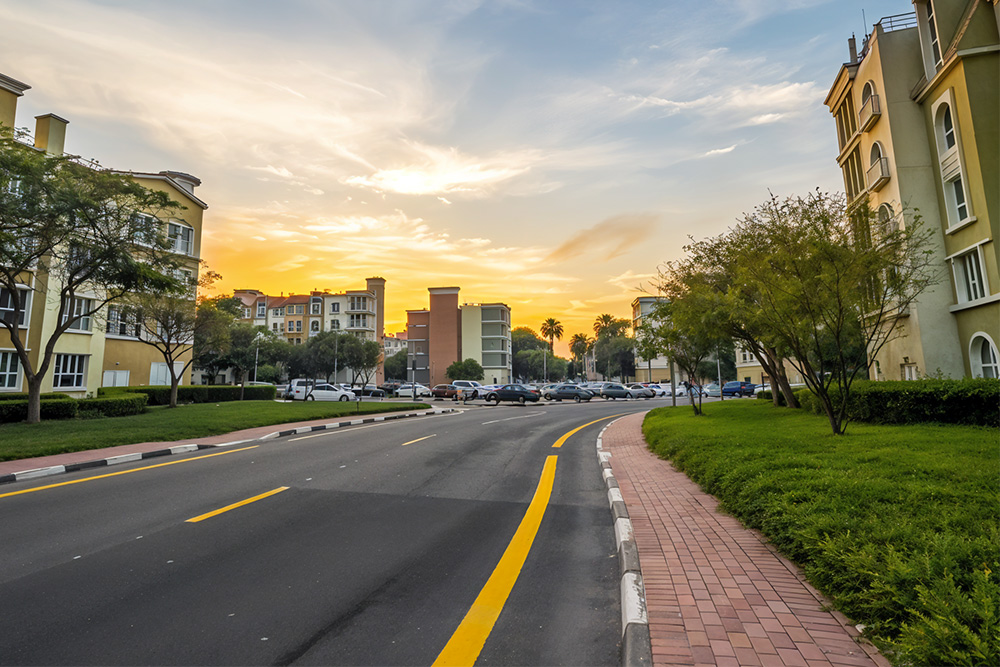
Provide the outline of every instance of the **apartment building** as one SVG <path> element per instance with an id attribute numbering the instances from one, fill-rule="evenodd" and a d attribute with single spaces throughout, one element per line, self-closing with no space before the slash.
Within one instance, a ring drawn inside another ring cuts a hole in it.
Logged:
<path id="1" fill-rule="evenodd" d="M 398 353 L 407 349 L 407 333 L 405 330 L 394 334 L 386 334 L 383 343 L 383 351 L 386 359 Z"/>
<path id="2" fill-rule="evenodd" d="M 635 355 L 636 377 L 636 382 L 670 382 L 672 376 L 669 359 L 665 356 L 660 356 L 650 359 L 643 358 L 637 350 Z M 631 305 L 632 309 L 632 328 L 637 338 L 642 335 L 641 328 L 643 322 L 647 320 L 660 297 L 646 296 L 634 299 Z"/>
<path id="3" fill-rule="evenodd" d="M 850 60 L 842 65 L 825 101 L 835 120 L 839 145 L 838 164 L 842 170 L 848 199 L 858 202 L 867 197 L 883 228 L 912 224 L 917 213 L 933 233 L 931 248 L 946 279 L 897 316 L 899 337 L 887 344 L 875 358 L 874 379 L 914 379 L 938 373 L 953 377 L 1000 377 L 997 343 L 1000 338 L 1000 252 L 995 241 L 1000 229 L 1000 69 L 1000 4 L 995 0 L 914 0 L 915 13 L 882 18 L 864 40 L 860 54 L 850 39 Z"/>
<path id="4" fill-rule="evenodd" d="M 429 309 L 407 310 L 407 329 L 406 334 L 410 379 L 430 386 L 447 382 L 446 371 L 453 362 L 473 358 L 483 366 L 485 383 L 501 384 L 510 382 L 512 366 L 510 308 L 502 303 L 469 303 L 459 306 L 459 287 L 437 287 L 429 289 Z"/>
<path id="5" fill-rule="evenodd" d="M 110 304 L 108 308 L 77 320 L 68 331 L 57 339 L 53 363 L 43 382 L 42 392 L 59 391 L 78 397 L 96 393 L 100 386 L 169 384 L 169 372 L 160 352 L 142 341 L 141 315 L 121 304 Z M 148 189 L 162 191 L 186 208 L 172 214 L 169 220 L 162 220 L 163 230 L 181 266 L 179 270 L 186 278 L 197 279 L 205 203 L 194 192 L 200 181 L 195 177 L 178 171 L 144 172 L 110 171 L 128 175 Z M 41 351 L 58 324 L 61 281 L 39 269 L 25 275 L 19 290 L 26 299 L 26 307 L 21 319 L 20 337 L 27 342 L 32 365 L 37 368 Z M 18 140 L 50 155 L 64 155 L 67 120 L 51 113 L 37 116 L 33 137 L 25 131 L 15 130 Z M 0 327 L 0 392 L 27 392 L 27 385 L 9 333 Z M 16 128 L 17 100 L 31 87 L 0 73 L 0 125 Z M 75 315 L 92 310 L 98 294 L 82 293 L 71 306 Z M 13 311 L 11 295 L 0 288 L 0 314 Z M 97 164 L 73 158 L 77 162 L 93 169 L 102 169 Z M 189 382 L 190 370 L 181 379 Z"/>
<path id="6" fill-rule="evenodd" d="M 265 327 L 294 345 L 304 344 L 309 338 L 322 332 L 333 331 L 350 334 L 384 345 L 384 314 L 385 280 L 380 277 L 367 278 L 365 289 L 349 290 L 340 293 L 313 290 L 309 294 L 270 296 L 258 290 L 250 289 L 235 290 L 233 295 L 243 303 L 242 321 L 258 326 Z M 383 368 L 380 362 L 376 377 L 380 384 L 383 380 Z"/>

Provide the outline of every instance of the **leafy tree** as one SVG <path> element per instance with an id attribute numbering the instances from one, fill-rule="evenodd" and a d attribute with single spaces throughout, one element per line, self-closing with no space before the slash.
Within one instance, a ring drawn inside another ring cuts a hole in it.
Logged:
<path id="1" fill-rule="evenodd" d="M 221 361 L 228 368 L 233 368 L 241 386 L 241 393 L 240 400 L 243 400 L 246 379 L 248 374 L 255 366 L 259 362 L 258 349 L 260 342 L 273 334 L 265 328 L 234 320 L 229 327 L 230 348 Z"/>
<path id="2" fill-rule="evenodd" d="M 548 318 L 541 325 L 540 329 L 541 335 L 549 340 L 549 350 L 554 352 L 554 339 L 560 339 L 561 341 L 564 330 L 562 324 L 553 318 Z"/>
<path id="3" fill-rule="evenodd" d="M 310 370 L 310 377 L 317 377 L 322 376 L 330 383 L 331 378 L 338 370 L 347 366 L 346 360 L 354 341 L 347 341 L 348 337 L 357 339 L 357 337 L 350 334 L 343 334 L 333 331 L 325 331 L 310 337 L 302 347 L 309 359 L 307 363 Z"/>
<path id="4" fill-rule="evenodd" d="M 368 383 L 375 372 L 382 355 L 382 348 L 374 341 L 365 340 L 353 335 L 346 335 L 341 338 L 340 345 L 343 363 L 352 370 L 352 385 L 364 385 Z"/>
<path id="5" fill-rule="evenodd" d="M 16 142 L 9 128 L 0 128 L 0 289 L 12 307 L 9 317 L 0 319 L 0 324 L 6 329 L 29 388 L 28 423 L 39 422 L 41 385 L 53 361 L 56 343 L 66 331 L 82 322 L 93 322 L 105 307 L 131 293 L 166 292 L 178 287 L 172 273 L 178 265 L 169 250 L 162 219 L 177 215 L 181 207 L 164 193 L 144 188 L 130 177 L 79 165 L 64 156 L 51 156 Z M 55 327 L 32 346 L 39 350 L 37 365 L 32 362 L 20 326 L 33 290 L 40 308 L 47 302 L 59 305 Z M 22 284 L 33 285 L 26 291 Z"/>
<path id="6" fill-rule="evenodd" d="M 270 364 L 259 364 L 257 368 L 257 380 L 263 382 L 268 382 L 276 385 L 281 379 L 281 370 L 278 366 Z"/>
<path id="7" fill-rule="evenodd" d="M 478 361 L 472 358 L 468 358 L 463 361 L 457 361 L 453 363 L 446 369 L 445 374 L 447 378 L 453 381 L 461 379 L 468 380 L 480 381 L 484 379 L 484 370 Z"/>
<path id="8" fill-rule="evenodd" d="M 511 332 L 512 344 L 512 354 L 516 355 L 519 352 L 525 350 L 542 349 L 548 347 L 547 342 L 538 337 L 536 333 L 531 329 L 527 327 L 515 327 Z"/>
<path id="9" fill-rule="evenodd" d="M 225 357 L 231 347 L 230 326 L 234 321 L 234 315 L 219 308 L 219 302 L 215 299 L 205 299 L 196 305 L 196 325 L 193 340 L 193 365 L 207 371 L 209 376 L 209 384 L 214 384 L 215 375 L 228 369 Z"/>
<path id="10" fill-rule="evenodd" d="M 631 326 L 631 322 L 626 319 L 615 318 L 609 314 L 602 314 L 596 318 L 593 328 L 596 338 L 625 336 Z"/>
<path id="11" fill-rule="evenodd" d="M 761 322 L 791 355 L 791 361 L 826 412 L 833 434 L 844 434 L 848 421 L 847 408 L 854 379 L 866 377 L 869 363 L 888 342 L 899 336 L 896 323 L 918 296 L 941 278 L 929 247 L 930 233 L 915 214 L 902 225 L 899 219 L 881 227 L 867 201 L 849 207 L 843 195 L 817 191 L 806 197 L 791 197 L 781 201 L 773 196 L 746 216 L 731 233 L 737 238 L 743 260 L 736 268 L 736 285 L 747 285 L 759 299 Z M 859 361 L 856 351 L 867 350 L 867 358 Z"/>
<path id="12" fill-rule="evenodd" d="M 623 335 L 606 335 L 598 337 L 594 347 L 596 369 L 606 379 L 618 376 L 624 381 L 635 374 L 635 340 Z"/>
<path id="13" fill-rule="evenodd" d="M 590 349 L 592 342 L 584 333 L 576 333 L 570 339 L 570 350 L 574 360 L 581 364 L 584 357 Z"/>
<path id="14" fill-rule="evenodd" d="M 406 350 L 401 350 L 396 353 L 385 360 L 384 365 L 385 378 L 388 380 L 392 379 L 401 380 L 407 378 L 407 363 L 408 355 Z"/>
<path id="15" fill-rule="evenodd" d="M 567 360 L 554 356 L 545 345 L 542 349 L 524 350 L 515 355 L 514 363 L 516 370 L 514 376 L 523 381 L 534 380 L 542 380 L 547 373 L 550 378 L 565 378 L 567 371 Z"/>

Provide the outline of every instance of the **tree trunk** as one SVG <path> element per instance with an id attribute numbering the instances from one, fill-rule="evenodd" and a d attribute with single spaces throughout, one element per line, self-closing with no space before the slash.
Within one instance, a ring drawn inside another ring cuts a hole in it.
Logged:
<path id="1" fill-rule="evenodd" d="M 774 372 L 772 376 L 772 395 L 777 405 L 777 395 L 775 389 L 776 385 L 785 397 L 786 403 L 789 408 L 797 409 L 800 407 L 790 386 L 784 366 L 784 360 L 779 356 L 774 348 L 764 350 L 766 354 L 770 358 L 774 368 Z"/>
<path id="2" fill-rule="evenodd" d="M 42 377 L 36 375 L 28 380 L 29 395 L 28 402 L 28 406 L 26 422 L 32 424 L 40 422 L 40 400 Z"/>
<path id="3" fill-rule="evenodd" d="M 171 376 L 171 384 L 169 404 L 169 408 L 177 408 L 178 388 L 180 378 L 175 376 L 172 369 Z"/>

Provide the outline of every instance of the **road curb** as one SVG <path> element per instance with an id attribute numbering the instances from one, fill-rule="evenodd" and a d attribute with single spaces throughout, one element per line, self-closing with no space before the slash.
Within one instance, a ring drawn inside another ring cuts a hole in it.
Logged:
<path id="1" fill-rule="evenodd" d="M 644 586 L 641 571 L 637 546 L 634 537 L 634 532 L 621 491 L 613 473 L 610 452 L 603 451 L 603 434 L 617 419 L 604 426 L 598 435 L 596 445 L 598 459 L 602 469 L 602 475 L 607 491 L 608 500 L 614 523 L 620 566 L 620 583 L 622 618 L 622 637 L 621 664 L 625 667 L 652 665 L 652 653 Z"/>
<path id="2" fill-rule="evenodd" d="M 0 484 L 5 484 L 78 471 L 93 468 L 103 467 L 206 449 L 213 449 L 272 439 L 289 435 L 334 429 L 344 427 L 400 419 L 458 412 L 455 408 L 435 409 L 404 413 L 392 413 L 378 416 L 304 427 L 289 430 L 272 432 L 261 437 L 213 444 L 190 443 L 147 452 L 136 452 L 82 462 L 33 469 L 0 475 Z"/>

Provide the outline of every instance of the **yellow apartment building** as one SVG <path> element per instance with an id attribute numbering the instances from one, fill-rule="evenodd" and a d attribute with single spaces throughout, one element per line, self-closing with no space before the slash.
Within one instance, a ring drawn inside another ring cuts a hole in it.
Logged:
<path id="1" fill-rule="evenodd" d="M 1000 221 L 1000 6 L 996 0 L 914 0 L 915 13 L 882 18 L 864 40 L 860 53 L 850 39 L 850 60 L 842 65 L 825 101 L 836 122 L 839 150 L 837 161 L 842 170 L 848 200 L 860 201 L 867 196 L 881 226 L 909 225 L 918 214 L 933 233 L 931 248 L 945 279 L 898 316 L 898 337 L 885 346 L 874 359 L 873 380 L 913 379 L 939 374 L 952 377 L 1000 377 L 997 343 L 1000 339 L 1000 275 L 996 240 Z"/>
<path id="2" fill-rule="evenodd" d="M 169 374 L 160 352 L 140 340 L 141 330 L 135 313 L 124 307 L 111 304 L 105 311 L 80 319 L 57 340 L 52 365 L 43 382 L 42 392 L 59 391 L 78 397 L 96 393 L 100 386 L 169 384 Z M 149 189 L 162 191 L 185 207 L 168 220 L 163 220 L 164 231 L 182 266 L 180 273 L 197 280 L 205 203 L 193 193 L 200 180 L 182 172 L 164 171 L 158 173 L 114 172 L 127 174 Z M 57 325 L 60 286 L 51 284 L 54 277 L 35 271 L 25 276 L 19 290 L 28 299 L 21 323 L 21 338 L 26 341 L 33 366 L 37 367 L 40 352 Z M 54 114 L 37 116 L 33 139 L 20 131 L 18 140 L 53 155 L 63 155 L 68 121 Z M 27 385 L 7 329 L 0 329 L 0 392 L 27 392 Z M 31 87 L 0 73 L 0 124 L 15 128 L 17 100 Z M 98 295 L 81 293 L 72 307 L 77 314 L 93 308 L 87 302 Z M 12 310 L 10 295 L 0 288 L 0 317 L 4 310 Z M 189 371 L 181 382 L 190 381 Z"/>

